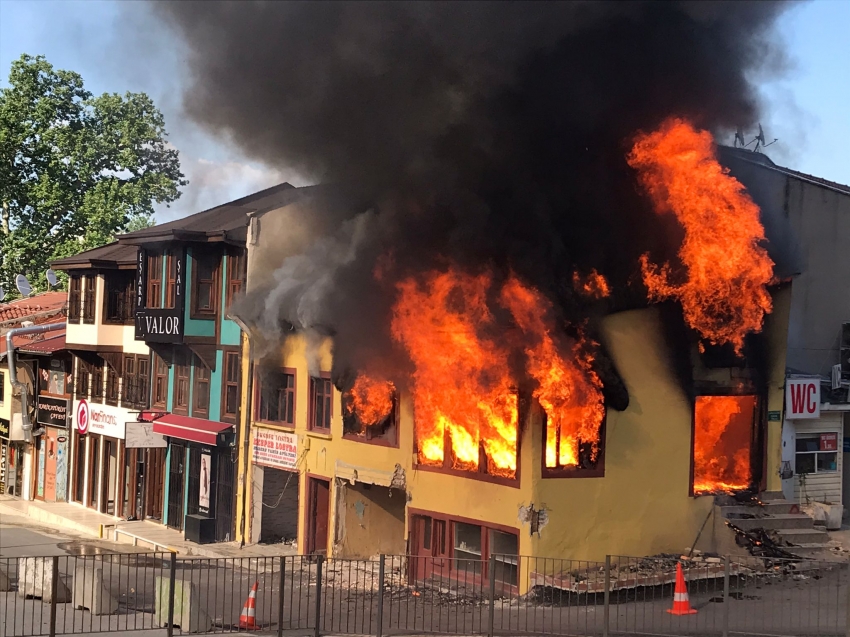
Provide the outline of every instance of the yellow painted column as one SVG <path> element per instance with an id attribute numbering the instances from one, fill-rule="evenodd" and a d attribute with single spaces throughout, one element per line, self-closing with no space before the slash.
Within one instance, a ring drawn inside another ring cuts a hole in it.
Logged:
<path id="1" fill-rule="evenodd" d="M 246 544 L 250 543 L 252 516 L 252 474 L 253 464 L 251 458 L 251 439 L 250 432 L 252 403 L 251 396 L 252 385 L 251 380 L 251 371 L 250 342 L 248 334 L 243 331 L 241 349 L 240 414 L 238 436 L 238 469 L 236 507 L 236 540 Z"/>

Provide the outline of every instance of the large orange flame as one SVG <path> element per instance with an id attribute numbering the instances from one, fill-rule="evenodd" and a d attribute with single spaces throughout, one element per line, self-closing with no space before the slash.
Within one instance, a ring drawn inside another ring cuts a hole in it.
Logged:
<path id="1" fill-rule="evenodd" d="M 558 337 L 551 302 L 538 291 L 521 283 L 518 279 L 512 276 L 502 288 L 500 301 L 510 312 L 530 343 L 525 349 L 528 373 L 539 384 L 533 393 L 547 414 L 546 445 L 545 462 L 547 467 L 576 466 L 579 462 L 579 443 L 591 444 L 591 461 L 597 457 L 600 426 L 604 417 L 604 406 L 601 380 L 592 368 L 592 358 L 587 341 L 579 340 L 568 347 L 564 339 Z"/>
<path id="2" fill-rule="evenodd" d="M 578 272 L 573 272 L 573 285 L 575 290 L 581 294 L 588 297 L 598 299 L 610 296 L 610 288 L 608 283 L 604 276 L 592 268 L 588 275 L 584 277 Z"/>
<path id="3" fill-rule="evenodd" d="M 449 462 L 454 469 L 478 470 L 483 446 L 488 463 L 487 472 L 513 478 L 516 470 L 518 427 L 518 409 L 516 391 L 507 369 L 508 351 L 500 342 L 482 336 L 482 330 L 493 323 L 493 318 L 487 306 L 487 294 L 492 282 L 489 274 L 471 275 L 450 268 L 446 271 L 431 271 L 418 280 L 410 278 L 397 284 L 398 296 L 393 311 L 391 330 L 393 337 L 404 346 L 414 366 L 412 389 L 419 460 L 422 464 L 444 465 L 446 434 L 450 440 L 452 455 Z"/>
<path id="4" fill-rule="evenodd" d="M 395 387 L 393 383 L 372 378 L 360 373 L 355 380 L 354 384 L 347 394 L 346 410 L 357 417 L 359 421 L 365 425 L 373 425 L 381 422 L 391 414 L 393 407 L 395 392 Z"/>
<path id="5" fill-rule="evenodd" d="M 700 396 L 696 399 L 694 438 L 694 493 L 725 492 L 748 489 L 751 479 L 750 453 L 751 437 L 756 400 L 755 396 Z"/>
<path id="6" fill-rule="evenodd" d="M 760 243 L 766 239 L 759 217 L 759 208 L 746 193 L 741 183 L 731 176 L 717 161 L 712 137 L 707 131 L 699 131 L 682 119 L 667 120 L 656 132 L 639 135 L 628 157 L 628 164 L 638 171 L 640 180 L 652 199 L 657 213 L 673 212 L 684 228 L 684 238 L 679 254 L 688 277 L 679 284 L 669 263 L 659 266 L 650 262 L 647 254 L 642 257 L 641 264 L 644 280 L 652 300 L 675 298 L 681 302 L 687 323 L 712 344 L 731 344 L 738 354 L 742 351 L 745 334 L 761 331 L 765 314 L 771 311 L 772 305 L 767 286 L 773 278 L 773 263 Z"/>

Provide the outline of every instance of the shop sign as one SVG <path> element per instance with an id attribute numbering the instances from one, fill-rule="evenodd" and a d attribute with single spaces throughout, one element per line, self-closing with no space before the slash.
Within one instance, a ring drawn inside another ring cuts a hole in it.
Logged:
<path id="1" fill-rule="evenodd" d="M 820 433 L 820 451 L 838 451 L 838 434 L 833 432 L 834 433 Z"/>
<path id="2" fill-rule="evenodd" d="M 816 419 L 820 417 L 820 378 L 809 378 L 807 379 L 786 379 L 786 419 Z"/>
<path id="3" fill-rule="evenodd" d="M 67 399 L 42 396 L 38 396 L 37 401 L 37 423 L 57 427 L 67 427 L 68 410 L 69 402 Z"/>
<path id="4" fill-rule="evenodd" d="M 779 411 L 769 411 L 768 414 L 768 421 L 775 422 L 779 422 L 781 419 L 781 412 Z"/>
<path id="5" fill-rule="evenodd" d="M 184 257 L 183 253 L 174 255 L 176 276 L 175 287 L 175 308 L 146 308 L 145 294 L 147 279 L 146 264 L 147 266 L 146 252 L 139 249 L 137 267 L 135 322 L 135 339 L 149 342 L 172 343 L 183 342 L 183 319 L 185 303 L 185 276 Z"/>
<path id="6" fill-rule="evenodd" d="M 210 487 L 211 465 L 211 455 L 208 453 L 201 453 L 200 458 L 199 502 L 199 508 L 201 513 L 208 514 L 210 507 Z"/>
<path id="7" fill-rule="evenodd" d="M 80 434 L 93 433 L 120 439 L 125 439 L 125 422 L 136 419 L 129 410 L 113 406 L 92 403 L 84 399 L 74 401 L 74 410 L 77 430 Z"/>
<path id="8" fill-rule="evenodd" d="M 0 494 L 5 494 L 6 490 L 6 481 L 7 461 L 8 445 L 0 445 Z"/>
<path id="9" fill-rule="evenodd" d="M 0 418 L 0 438 L 9 440 L 10 435 L 10 421 L 6 419 Z"/>
<path id="10" fill-rule="evenodd" d="M 298 448 L 296 433 L 285 432 L 261 428 L 253 428 L 253 463 L 264 466 L 292 471 L 297 470 Z"/>
<path id="11" fill-rule="evenodd" d="M 167 441 L 163 435 L 153 432 L 153 422 L 127 422 L 125 434 L 125 448 L 167 448 Z"/>

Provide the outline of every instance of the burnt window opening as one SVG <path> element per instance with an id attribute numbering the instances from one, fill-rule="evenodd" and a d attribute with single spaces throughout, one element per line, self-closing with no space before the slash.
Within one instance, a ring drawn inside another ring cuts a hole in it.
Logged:
<path id="1" fill-rule="evenodd" d="M 758 398 L 754 395 L 699 395 L 695 401 L 693 425 L 693 477 L 692 490 L 695 495 L 715 493 L 725 493 L 748 490 L 753 485 L 752 452 L 758 414 Z"/>
<path id="2" fill-rule="evenodd" d="M 393 389 L 391 397 L 391 407 L 388 414 L 372 422 L 364 422 L 354 409 L 354 401 L 351 392 L 347 392 L 342 396 L 343 408 L 343 432 L 345 436 L 356 440 L 375 441 L 382 441 L 394 446 L 398 444 L 398 399 L 397 392 Z"/>
<path id="3" fill-rule="evenodd" d="M 428 428 L 415 426 L 415 438 L 417 463 L 421 468 L 441 470 L 459 476 L 477 478 L 514 484 L 518 476 L 519 443 L 520 439 L 519 414 L 523 404 L 518 394 L 511 394 L 517 402 L 516 421 L 512 423 L 513 440 L 495 433 L 496 427 L 490 428 L 482 421 L 479 431 L 472 431 L 444 424 Z"/>
<path id="4" fill-rule="evenodd" d="M 135 299 L 134 272 L 125 272 L 113 273 L 106 277 L 106 302 L 104 322 L 115 324 L 131 324 L 134 319 Z"/>
<path id="5" fill-rule="evenodd" d="M 603 413 L 596 440 L 584 439 L 580 436 L 565 435 L 563 429 L 553 425 L 547 414 L 543 412 L 544 445 L 543 452 L 543 477 L 600 477 L 604 475 L 605 422 L 607 414 Z"/>
<path id="6" fill-rule="evenodd" d="M 294 406 L 295 400 L 295 374 L 290 371 L 260 368 L 257 374 L 259 399 L 256 408 L 255 419 L 264 422 L 293 426 L 295 422 Z"/>

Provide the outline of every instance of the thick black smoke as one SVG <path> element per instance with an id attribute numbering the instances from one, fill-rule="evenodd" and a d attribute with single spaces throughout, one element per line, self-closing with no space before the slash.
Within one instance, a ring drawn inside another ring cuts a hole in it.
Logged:
<path id="1" fill-rule="evenodd" d="M 675 223 L 652 212 L 624 159 L 636 131 L 656 128 L 666 117 L 679 116 L 718 133 L 753 124 L 757 116 L 757 96 L 752 81 L 762 67 L 782 60 L 772 25 L 784 4 L 765 2 L 652 2 L 582 3 L 273 2 L 260 4 L 171 2 L 154 4 L 156 11 L 186 38 L 193 81 L 184 96 L 186 110 L 198 123 L 231 139 L 250 155 L 281 168 L 296 169 L 317 182 L 332 183 L 372 202 L 371 210 L 278 271 L 278 289 L 249 298 L 245 308 L 270 325 L 281 319 L 300 327 L 321 327 L 335 331 L 336 363 L 361 366 L 369 353 L 390 351 L 387 315 L 395 279 L 452 261 L 473 269 L 488 267 L 501 277 L 511 270 L 555 300 L 565 318 L 593 313 L 571 294 L 572 271 L 596 268 L 610 278 L 617 292 L 611 302 L 619 308 L 637 302 L 629 287 L 639 255 L 649 250 L 659 259 L 675 257 L 678 238 Z M 380 283 L 374 277 L 376 260 L 386 275 Z"/>

